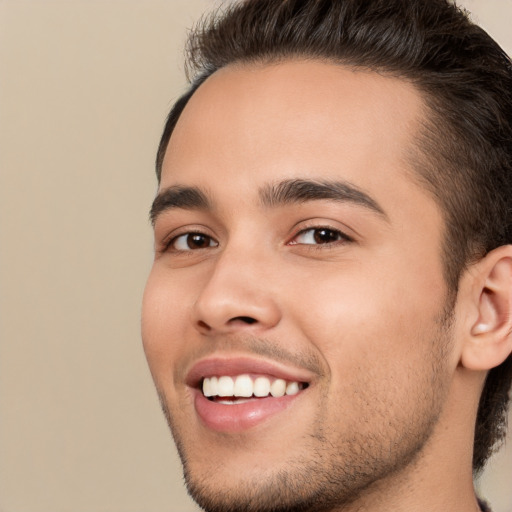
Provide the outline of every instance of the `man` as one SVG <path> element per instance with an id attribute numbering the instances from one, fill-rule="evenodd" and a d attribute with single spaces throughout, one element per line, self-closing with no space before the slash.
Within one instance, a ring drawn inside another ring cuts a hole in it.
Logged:
<path id="1" fill-rule="evenodd" d="M 509 59 L 489 36 L 446 0 L 248 0 L 203 23 L 189 40 L 189 67 L 193 72 L 191 88 L 175 105 L 168 118 L 157 156 L 158 194 L 150 211 L 155 231 L 155 259 L 144 297 L 142 331 L 148 362 L 183 463 L 189 493 L 206 511 L 426 511 L 475 512 L 486 507 L 474 496 L 473 479 L 503 436 L 512 372 L 512 222 L 512 68 Z"/>

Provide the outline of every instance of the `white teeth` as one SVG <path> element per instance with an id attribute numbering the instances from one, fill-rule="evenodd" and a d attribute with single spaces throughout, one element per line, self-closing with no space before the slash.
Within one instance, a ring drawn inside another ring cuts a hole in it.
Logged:
<path id="1" fill-rule="evenodd" d="M 203 382 L 203 394 L 207 397 L 217 396 L 218 394 L 218 378 L 216 377 L 210 377 L 212 378 L 204 379 Z"/>
<path id="2" fill-rule="evenodd" d="M 274 397 L 281 397 L 285 395 L 286 389 L 286 383 L 287 382 L 282 379 L 277 379 L 271 384 L 270 391 L 271 395 Z"/>
<path id="3" fill-rule="evenodd" d="M 251 397 L 253 393 L 253 384 L 252 380 L 249 375 L 239 375 L 236 379 L 234 386 L 234 396 L 243 397 Z"/>
<path id="4" fill-rule="evenodd" d="M 286 395 L 294 395 L 298 393 L 300 389 L 299 390 L 299 386 L 297 382 L 291 382 L 287 385 L 286 390 Z"/>
<path id="5" fill-rule="evenodd" d="M 270 392 L 270 381 L 268 378 L 262 377 L 258 377 L 254 382 L 254 388 L 253 392 L 256 397 L 263 397 L 267 396 Z"/>
<path id="6" fill-rule="evenodd" d="M 302 388 L 301 384 L 295 381 L 287 382 L 283 379 L 277 379 L 272 382 L 269 378 L 261 376 L 253 380 L 249 375 L 244 374 L 236 377 L 225 376 L 215 377 L 217 376 L 203 378 L 202 390 L 205 397 L 234 397 L 249 398 L 253 396 L 258 397 L 266 397 L 270 395 L 273 397 L 281 397 L 285 395 L 296 395 Z M 229 404 L 246 402 L 248 400 L 224 401 L 219 400 L 218 403 L 229 403 Z"/>
<path id="7" fill-rule="evenodd" d="M 211 380 L 209 379 L 204 379 L 203 382 L 202 389 L 204 396 L 209 397 L 213 396 L 212 395 L 211 388 Z"/>
<path id="8" fill-rule="evenodd" d="M 226 397 L 233 396 L 234 394 L 234 382 L 232 378 L 228 376 L 221 376 L 218 380 L 218 395 Z"/>

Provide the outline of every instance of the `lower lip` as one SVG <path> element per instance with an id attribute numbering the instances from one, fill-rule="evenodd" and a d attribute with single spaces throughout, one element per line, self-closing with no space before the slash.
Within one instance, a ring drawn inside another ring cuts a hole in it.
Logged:
<path id="1" fill-rule="evenodd" d="M 209 400 L 199 391 L 197 391 L 194 402 L 196 411 L 203 423 L 209 428 L 213 430 L 225 432 L 238 432 L 246 430 L 264 422 L 271 417 L 287 409 L 298 396 L 302 393 L 275 398 L 271 397 L 255 399 L 244 403 L 228 405 Z"/>

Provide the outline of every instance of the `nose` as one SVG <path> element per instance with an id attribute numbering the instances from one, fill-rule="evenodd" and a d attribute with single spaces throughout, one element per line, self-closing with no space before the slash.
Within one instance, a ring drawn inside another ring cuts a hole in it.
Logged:
<path id="1" fill-rule="evenodd" d="M 278 324 L 281 318 L 281 312 L 277 303 L 271 277 L 264 257 L 253 254 L 249 255 L 246 251 L 226 250 L 217 259 L 195 303 L 193 313 L 193 321 L 196 328 L 201 334 L 209 335 L 226 334 L 243 331 L 260 332 L 270 329 Z"/>

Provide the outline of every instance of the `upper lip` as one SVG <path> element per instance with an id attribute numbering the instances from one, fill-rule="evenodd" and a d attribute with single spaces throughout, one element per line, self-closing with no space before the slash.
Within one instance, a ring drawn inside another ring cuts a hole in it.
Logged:
<path id="1" fill-rule="evenodd" d="M 199 387 L 204 377 L 221 376 L 227 375 L 232 376 L 246 374 L 260 374 L 286 380 L 306 383 L 310 383 L 312 379 L 311 372 L 302 368 L 290 367 L 277 362 L 251 357 L 245 357 L 213 356 L 201 360 L 194 364 L 186 376 L 186 384 L 191 387 Z"/>

